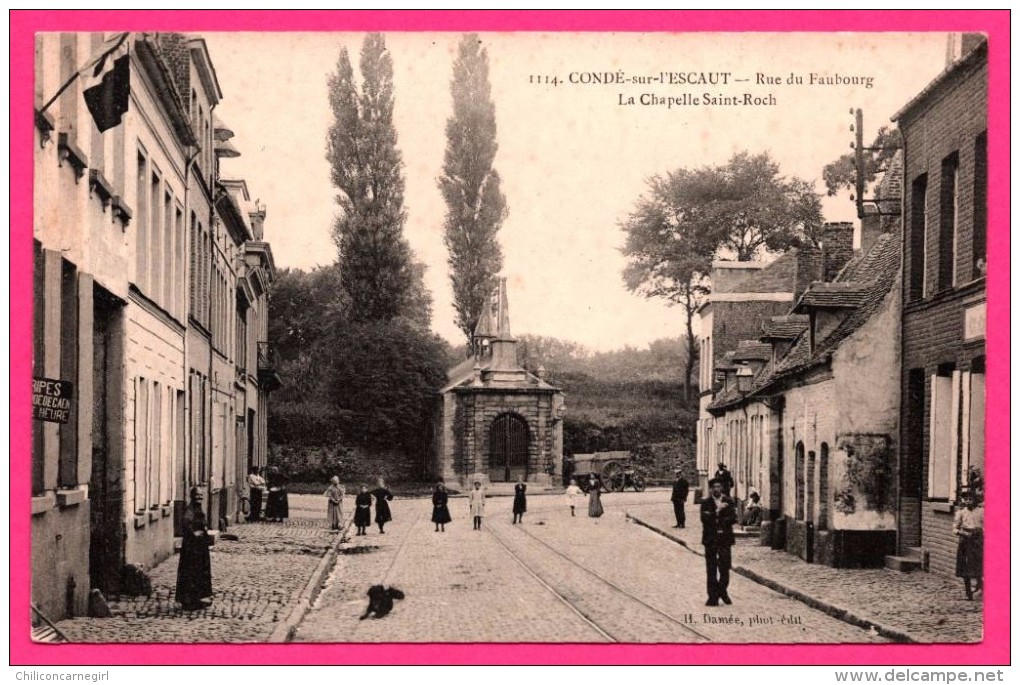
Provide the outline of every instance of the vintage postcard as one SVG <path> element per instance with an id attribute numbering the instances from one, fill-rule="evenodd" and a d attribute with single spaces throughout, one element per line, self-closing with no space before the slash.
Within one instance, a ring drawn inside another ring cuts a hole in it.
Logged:
<path id="1" fill-rule="evenodd" d="M 1006 492 L 1005 375 L 1007 217 L 993 199 L 1005 199 L 1003 92 L 1003 15 L 935 15 L 929 25 L 895 13 L 864 31 L 861 13 L 846 13 L 840 25 L 810 13 L 798 27 L 768 12 L 726 27 L 713 14 L 413 14 L 373 22 L 371 14 L 200 14 L 23 15 L 23 82 L 13 108 L 32 107 L 31 124 L 14 129 L 15 165 L 32 180 L 32 195 L 14 196 L 13 268 L 34 286 L 11 297 L 24 356 L 11 358 L 16 386 L 11 509 L 25 518 L 23 646 L 31 658 L 62 661 L 61 649 L 109 650 L 132 662 L 171 657 L 175 645 L 266 654 L 284 664 L 291 644 L 352 644 L 352 659 L 379 663 L 567 660 L 574 646 L 591 662 L 702 663 L 723 644 L 733 659 L 771 661 L 797 664 L 797 647 L 824 646 L 823 660 L 885 661 L 896 645 L 941 645 L 912 659 L 980 664 L 1004 645 L 1008 604 Z M 635 652 L 599 652 L 614 642 Z"/>

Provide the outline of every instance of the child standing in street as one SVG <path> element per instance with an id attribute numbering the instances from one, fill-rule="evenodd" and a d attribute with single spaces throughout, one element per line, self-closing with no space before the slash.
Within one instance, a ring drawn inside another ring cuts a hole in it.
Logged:
<path id="1" fill-rule="evenodd" d="M 527 509 L 527 504 L 526 493 L 527 487 L 523 480 L 523 477 L 519 477 L 515 486 L 515 492 L 512 509 L 513 513 L 513 524 L 523 523 L 523 515 Z"/>
<path id="2" fill-rule="evenodd" d="M 474 522 L 474 530 L 481 530 L 482 519 L 484 515 L 485 499 L 485 493 L 481 489 L 481 484 L 478 480 L 473 483 L 473 488 L 469 493 L 469 500 L 470 512 Z"/>
<path id="3" fill-rule="evenodd" d="M 575 517 L 575 509 L 577 504 L 577 500 L 583 495 L 582 491 L 578 485 L 576 479 L 571 478 L 569 486 L 566 488 L 565 497 L 570 510 L 571 517 Z"/>
<path id="4" fill-rule="evenodd" d="M 432 497 L 433 508 L 432 521 L 435 525 L 435 532 L 445 532 L 445 524 L 452 521 L 448 508 L 448 494 L 443 483 L 440 482 L 436 484 Z"/>
<path id="5" fill-rule="evenodd" d="M 371 522 L 371 514 L 372 496 L 368 491 L 366 485 L 361 485 L 359 493 L 356 497 L 355 502 L 354 524 L 357 530 L 356 535 L 361 536 L 366 535 L 366 528 Z"/>

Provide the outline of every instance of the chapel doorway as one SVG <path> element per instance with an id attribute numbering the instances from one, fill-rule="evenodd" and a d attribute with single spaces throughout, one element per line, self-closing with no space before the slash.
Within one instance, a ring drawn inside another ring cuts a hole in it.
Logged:
<path id="1" fill-rule="evenodd" d="M 489 478 L 490 482 L 514 482 L 519 477 L 528 478 L 529 431 L 526 421 L 520 416 L 513 414 L 504 414 L 495 419 L 490 429 L 490 441 Z"/>

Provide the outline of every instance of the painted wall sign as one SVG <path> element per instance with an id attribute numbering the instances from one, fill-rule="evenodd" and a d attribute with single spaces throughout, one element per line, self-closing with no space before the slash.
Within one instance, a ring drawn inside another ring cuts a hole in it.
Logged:
<path id="1" fill-rule="evenodd" d="M 64 424 L 68 422 L 71 414 L 73 398 L 73 382 L 67 381 L 35 377 L 33 381 L 33 418 L 37 420 Z"/>
<path id="2" fill-rule="evenodd" d="M 964 316 L 964 339 L 968 340 L 985 337 L 986 319 L 986 303 L 982 302 L 966 309 Z"/>

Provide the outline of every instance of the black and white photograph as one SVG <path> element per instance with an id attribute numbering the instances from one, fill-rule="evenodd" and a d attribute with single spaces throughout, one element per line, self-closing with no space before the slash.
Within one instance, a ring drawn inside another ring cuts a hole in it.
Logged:
<path id="1" fill-rule="evenodd" d="M 985 637 L 986 276 L 988 265 L 988 35 L 983 33 L 454 32 L 120 31 L 38 33 L 34 36 L 34 273 L 32 300 L 31 639 L 48 643 L 450 643 L 801 644 L 980 643 Z"/>

